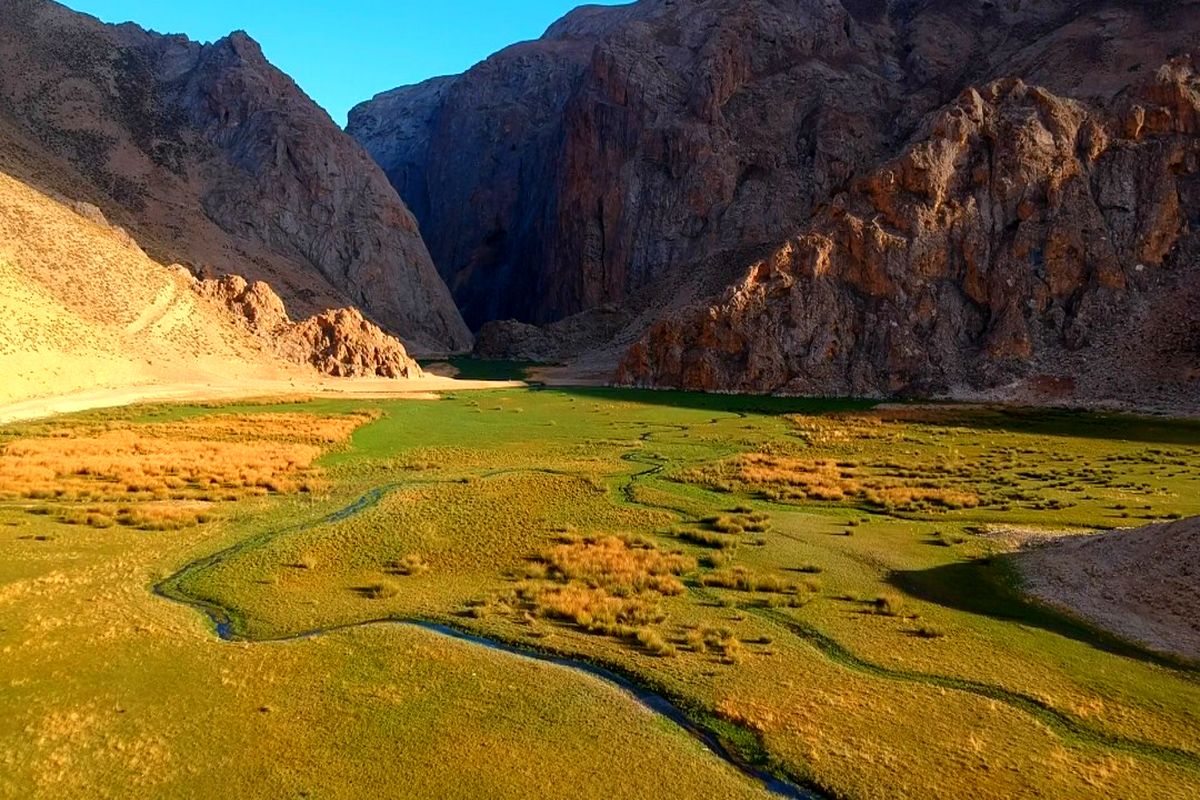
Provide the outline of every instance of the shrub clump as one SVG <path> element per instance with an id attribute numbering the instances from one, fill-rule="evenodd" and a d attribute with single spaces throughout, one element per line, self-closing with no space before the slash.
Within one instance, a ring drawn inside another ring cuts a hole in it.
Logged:
<path id="1" fill-rule="evenodd" d="M 947 635 L 945 631 L 934 626 L 926 624 L 916 627 L 912 632 L 914 636 L 924 639 L 938 639 L 943 638 Z"/>
<path id="2" fill-rule="evenodd" d="M 730 589 L 738 591 L 789 594 L 799 593 L 803 588 L 800 584 L 770 575 L 758 575 L 745 566 L 738 565 L 731 568 L 717 570 L 701 576 L 702 586 Z"/>
<path id="3" fill-rule="evenodd" d="M 686 528 L 679 528 L 674 531 L 674 535 L 678 538 L 689 543 L 713 549 L 729 550 L 734 549 L 738 546 L 738 540 L 728 535 L 702 530 L 698 530 Z"/>
<path id="4" fill-rule="evenodd" d="M 873 613 L 881 616 L 898 617 L 903 615 L 904 611 L 903 599 L 898 595 L 894 593 L 881 593 L 874 598 L 871 602 L 871 606 Z"/>
<path id="5" fill-rule="evenodd" d="M 387 571 L 391 574 L 403 576 L 412 576 L 424 574 L 430 570 L 430 566 L 426 563 L 421 555 L 416 553 L 412 553 L 396 561 L 390 562 L 387 566 Z"/>
<path id="6" fill-rule="evenodd" d="M 642 537 L 603 536 L 583 538 L 571 537 L 541 554 L 526 572 L 526 578 L 509 595 L 470 607 L 467 613 L 479 618 L 495 611 L 519 618 L 528 623 L 541 618 L 572 625 L 588 633 L 615 637 L 661 657 L 673 656 L 676 648 L 654 627 L 666 621 L 667 615 L 662 606 L 663 599 L 684 593 L 685 588 L 679 577 L 696 569 L 695 560 L 679 552 L 664 552 Z"/>
<path id="7" fill-rule="evenodd" d="M 388 579 L 385 579 L 369 584 L 358 590 L 365 597 L 373 600 L 393 598 L 399 594 L 400 588 L 396 582 Z"/>

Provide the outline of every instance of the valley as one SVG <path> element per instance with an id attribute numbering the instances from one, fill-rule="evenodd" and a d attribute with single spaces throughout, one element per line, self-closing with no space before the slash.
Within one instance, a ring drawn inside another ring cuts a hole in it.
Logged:
<path id="1" fill-rule="evenodd" d="M 1195 800 L 1200 791 L 1200 0 L 636 0 L 419 3 L 157 3 L 141 0 L 0 0 L 0 799 L 401 797 L 405 800 L 750 800 Z"/>
<path id="2" fill-rule="evenodd" d="M 370 752 L 395 752 L 414 796 L 445 796 L 452 752 L 505 741 L 505 758 L 474 763 L 451 796 L 475 796 L 485 780 L 495 795 L 643 796 L 668 789 L 696 797 L 763 796 L 763 787 L 706 750 L 677 724 L 645 712 L 624 690 L 558 665 L 536 662 L 438 632 L 379 621 L 432 623 L 531 653 L 602 667 L 668 700 L 736 758 L 823 797 L 1008 797 L 1039 789 L 1057 796 L 1187 797 L 1200 781 L 1196 663 L 1110 634 L 1024 597 L 1003 533 L 1017 528 L 1057 536 L 1196 516 L 1200 431 L 1195 422 L 964 406 L 910 406 L 561 388 L 452 392 L 439 400 L 317 400 L 276 405 L 146 406 L 8 426 L 4 453 L 36 452 L 48 470 L 75 477 L 49 493 L 3 463 L 5 707 L 19 709 L 3 734 L 25 789 L 71 786 L 70 779 L 137 781 L 166 793 L 197 776 L 191 759 L 214 764 L 235 783 L 303 738 L 303 774 L 270 774 L 294 790 L 341 796 L 374 774 Z M 259 472 L 170 469 L 154 459 L 153 441 L 235 448 L 250 435 L 255 451 L 280 457 Z M 141 485 L 79 461 L 129 432 L 144 443 Z M 645 750 L 617 778 L 601 768 L 625 747 Z M 330 748 L 356 768 L 349 780 L 313 756 Z M 257 756 L 233 764 L 230 750 L 253 737 Z M 170 692 L 175 701 L 151 704 L 142 692 Z M 200 720 L 220 733 L 198 744 Z M 55 720 L 55 729 L 15 738 Z"/>

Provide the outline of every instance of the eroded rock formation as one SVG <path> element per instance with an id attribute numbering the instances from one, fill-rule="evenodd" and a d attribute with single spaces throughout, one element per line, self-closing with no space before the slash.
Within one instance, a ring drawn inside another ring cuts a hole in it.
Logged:
<path id="1" fill-rule="evenodd" d="M 861 178 L 814 216 L 813 222 L 749 271 L 717 301 L 661 321 L 627 355 L 618 374 L 622 383 L 797 394 L 962 394 L 1020 382 L 1064 387 L 1064 393 L 1102 399 L 1153 397 L 1157 391 L 1195 394 L 1196 344 L 1177 340 L 1174 352 L 1152 353 L 1162 338 L 1145 339 L 1145 331 L 1165 327 L 1194 332 L 1200 315 L 1188 297 L 1200 282 L 1195 228 L 1200 205 L 1200 84 L 1193 59 L 1177 57 L 1147 82 L 1098 107 L 1061 97 L 1013 78 L 970 89 L 929 120 L 903 154 Z"/>
<path id="2" fill-rule="evenodd" d="M 1189 229 L 1198 218 L 1187 131 L 1156 131 L 1155 114 L 1186 126 L 1187 97 L 1155 96 L 1184 84 L 1156 77 L 1160 67 L 1193 50 L 1200 27 L 1200 2 L 925 0 L 645 0 L 625 6 L 580 8 L 537 40 L 511 47 L 461 75 L 388 92 L 354 110 L 350 127 L 415 210 L 436 262 L 473 326 L 498 318 L 545 324 L 612 303 L 627 310 L 632 326 L 692 302 L 697 286 L 737 284 L 727 297 L 662 325 L 624 361 L 623 382 L 732 390 L 887 394 L 991 391 L 1016 380 L 1058 398 L 1103 400 L 1188 391 L 1177 376 L 1195 368 L 1194 346 L 1162 320 L 1181 315 L 1180 330 L 1192 324 L 1180 297 L 1192 291 Z M 508 326 L 486 337 L 509 353 L 544 346 L 547 330 Z M 1130 356 L 1130 340 L 1178 343 L 1153 359 Z"/>
<path id="3" fill-rule="evenodd" d="M 473 328 L 497 318 L 544 324 L 608 303 L 642 305 L 645 286 L 667 283 L 681 286 L 745 258 L 747 252 L 768 251 L 804 227 L 815 210 L 904 147 L 927 115 L 952 100 L 966 87 L 1013 76 L 1066 97 L 1111 97 L 1193 43 L 1200 16 L 1196 3 L 957 0 L 933 3 L 892 0 L 645 0 L 625 6 L 580 8 L 549 29 L 541 39 L 507 48 L 466 73 L 386 93 L 354 109 L 348 129 L 378 161 L 416 214 L 435 261 Z"/>
<path id="4" fill-rule="evenodd" d="M 299 322 L 292 322 L 281 299 L 264 281 L 248 282 L 240 276 L 225 276 L 218 279 L 206 279 L 192 283 L 196 292 L 231 313 L 235 321 L 266 342 L 283 357 L 293 362 L 314 367 L 321 373 L 336 377 L 366 377 L 411 378 L 423 375 L 419 365 L 409 356 L 402 343 L 365 318 L 357 309 L 347 308 L 325 311 Z"/>

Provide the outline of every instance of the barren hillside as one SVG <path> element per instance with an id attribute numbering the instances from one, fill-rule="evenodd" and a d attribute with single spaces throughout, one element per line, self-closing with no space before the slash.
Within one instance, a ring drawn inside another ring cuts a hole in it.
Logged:
<path id="1" fill-rule="evenodd" d="M 347 306 L 357 307 L 418 351 L 443 352 L 470 349 L 471 337 L 432 263 L 413 218 L 379 168 L 289 77 L 273 67 L 246 33 L 235 33 L 210 45 L 150 32 L 131 24 L 112 26 L 47 0 L 5 0 L 0 15 L 0 47 L 5 59 L 0 75 L 0 168 L 38 188 L 95 203 L 108 218 L 128 229 L 147 253 L 162 263 L 181 263 L 204 275 L 236 274 L 270 283 L 296 315 L 305 316 Z"/>
<path id="2" fill-rule="evenodd" d="M 1018 555 L 1018 562 L 1030 592 L 1045 602 L 1065 609 L 1093 623 L 1156 649 L 1200 661 L 1200 517 L 1171 523 L 1151 525 L 1142 528 L 1060 540 Z"/>
<path id="3" fill-rule="evenodd" d="M 309 374 L 284 362 L 265 343 L 235 325 L 230 316 L 192 291 L 187 274 L 163 266 L 148 258 L 128 236 L 104 223 L 93 208 L 80 207 L 91 219 L 0 172 L 0 375 L 0 402 L 105 387 L 164 382 L 293 377 Z"/>
<path id="4" fill-rule="evenodd" d="M 166 267 L 150 259 L 125 230 L 111 225 L 97 208 L 85 203 L 55 200 L 0 171 L 0 372 L 5 379 L 0 391 L 0 404 L 75 392 L 165 384 L 244 386 L 249 393 L 269 380 L 311 388 L 319 376 L 402 379 L 420 378 L 423 372 L 398 340 L 388 335 L 354 309 L 338 308 L 296 322 L 269 285 L 232 276 L 219 280 L 199 281 L 180 265 Z"/>

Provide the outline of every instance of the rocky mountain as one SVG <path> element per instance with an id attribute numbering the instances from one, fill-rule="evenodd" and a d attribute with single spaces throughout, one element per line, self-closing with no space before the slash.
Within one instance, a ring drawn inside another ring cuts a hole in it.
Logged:
<path id="1" fill-rule="evenodd" d="M 62 203 L 0 172 L 0 376 L 0 403 L 57 395 L 153 386 L 238 386 L 257 381 L 275 381 L 287 385 L 312 385 L 323 376 L 413 378 L 423 375 L 402 344 L 352 309 L 334 309 L 293 323 L 278 295 L 264 282 L 249 283 L 237 276 L 200 281 L 181 265 L 164 266 L 150 259 L 127 230 L 110 224 L 97 206 L 81 202 Z"/>
<path id="2" fill-rule="evenodd" d="M 95 206 L 69 207 L 6 175 L 0 174 L 0 376 L 0 402 L 7 403 L 38 397 L 153 384 L 186 384 L 259 378 L 289 380 L 300 376 L 302 371 L 276 356 L 271 347 L 232 322 L 226 314 L 187 287 L 192 280 L 151 260 L 125 231 L 110 226 Z"/>
<path id="3" fill-rule="evenodd" d="M 287 77 L 268 63 L 256 43 L 240 32 L 209 45 L 149 32 L 130 24 L 111 27 L 46 0 L 3 0 L 0 18 L 0 51 L 6 55 L 0 81 L 0 169 L 56 195 L 92 203 L 129 232 L 156 261 L 184 263 L 201 276 L 240 274 L 275 285 L 293 313 L 303 316 L 353 304 L 421 352 L 469 350 L 472 338 L 431 261 L 415 221 L 374 161 Z"/>
<path id="4" fill-rule="evenodd" d="M 725 390 L 884 394 L 988 392 L 1020 381 L 1060 395 L 1188 392 L 1197 361 L 1189 317 L 1173 328 L 1161 320 L 1188 310 L 1197 204 L 1193 182 L 1189 60 L 1200 26 L 1200 2 L 1109 0 L 644 0 L 621 7 L 583 7 L 550 28 L 542 39 L 509 47 L 466 73 L 388 92 L 354 109 L 349 130 L 376 159 L 415 212 L 438 267 L 472 326 L 507 317 L 540 325 L 615 303 L 640 324 L 660 311 L 668 317 L 623 360 L 623 382 Z M 1137 337 L 1152 333 L 1165 354 L 1139 358 Z M 522 329 L 511 327 L 488 341 L 509 340 Z"/>

